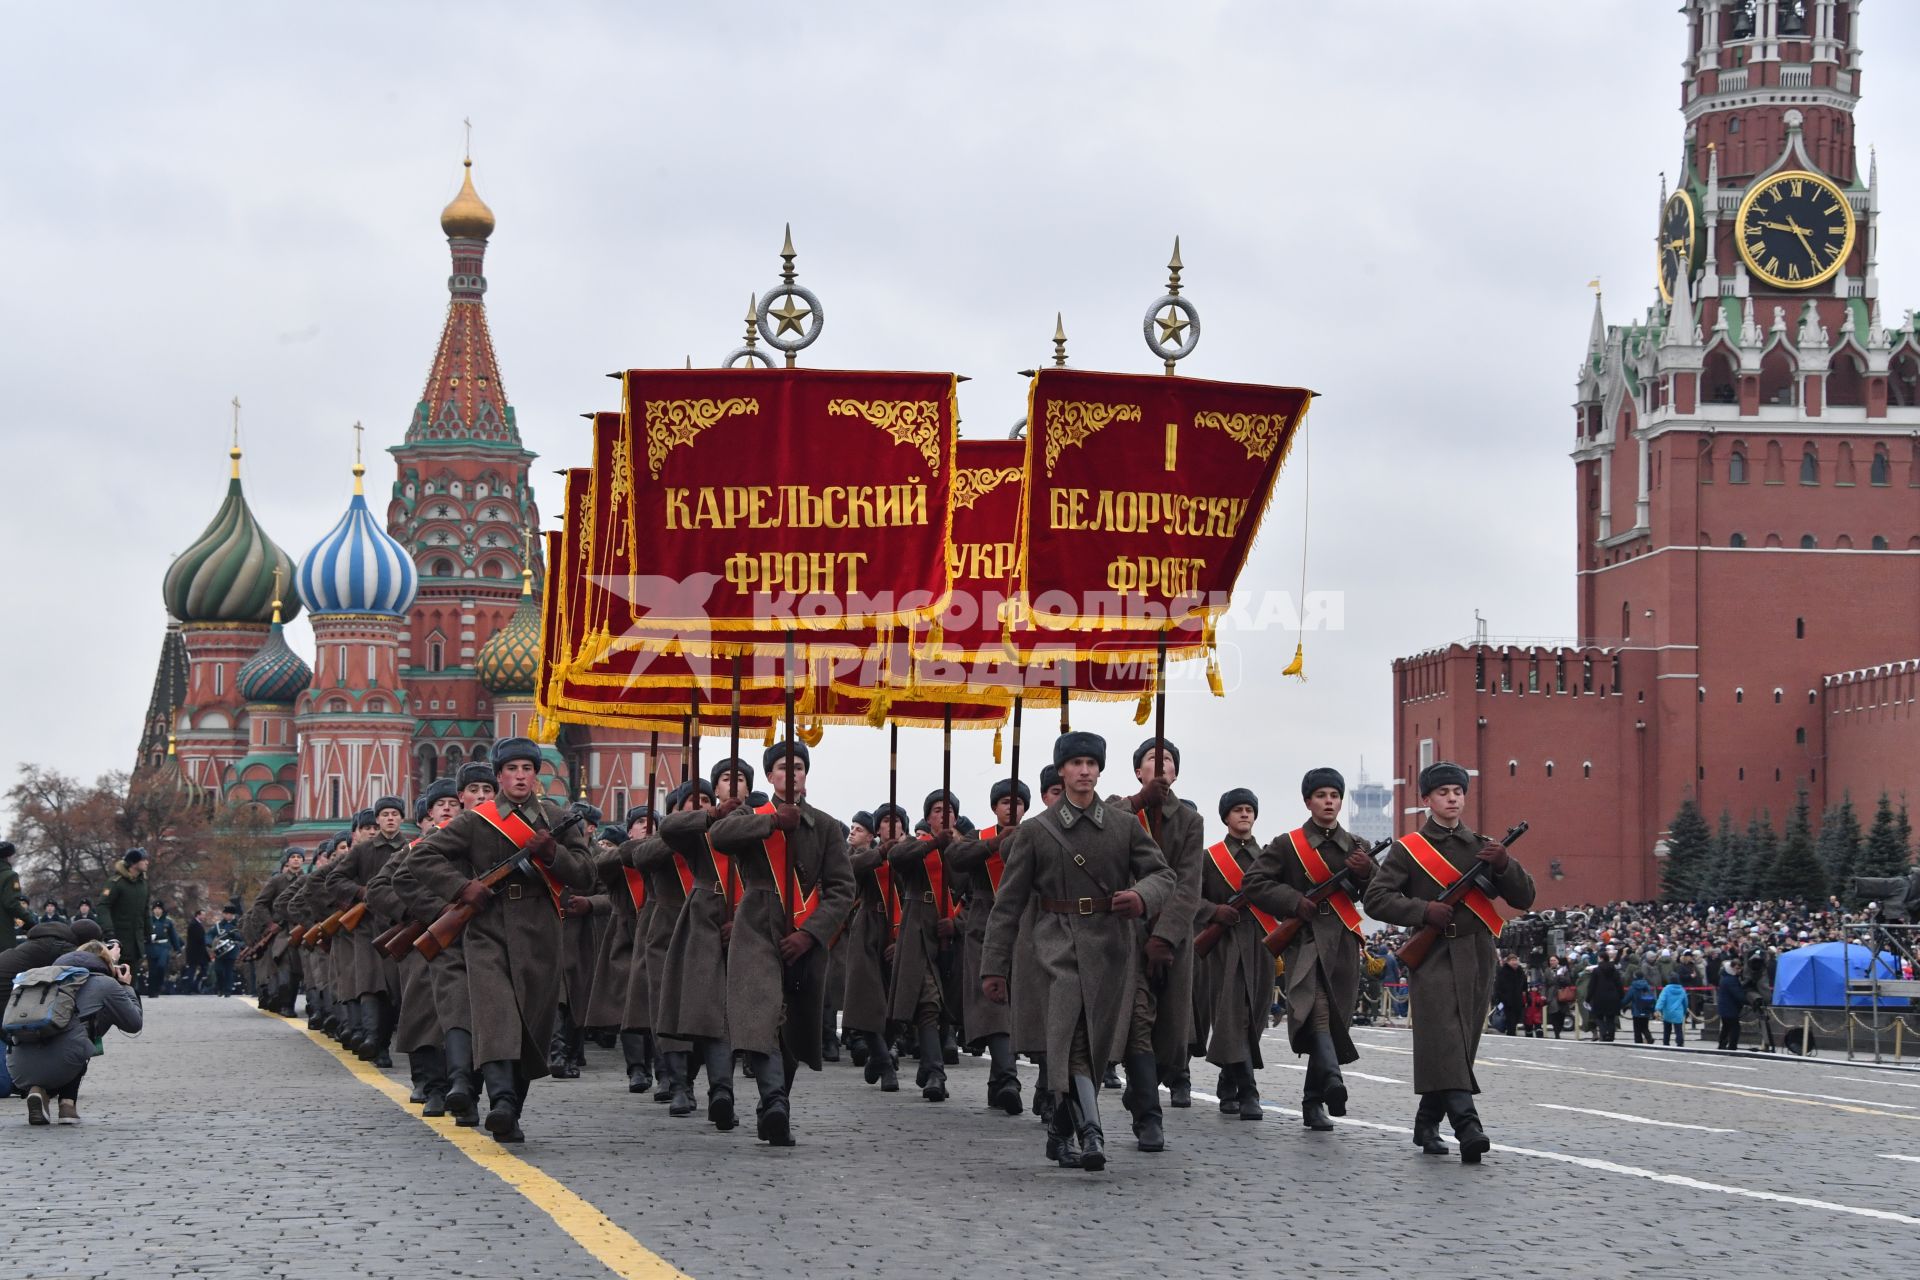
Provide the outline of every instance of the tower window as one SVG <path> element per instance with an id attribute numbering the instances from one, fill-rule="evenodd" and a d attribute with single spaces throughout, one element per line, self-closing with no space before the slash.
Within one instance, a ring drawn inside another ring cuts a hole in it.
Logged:
<path id="1" fill-rule="evenodd" d="M 215 663 L 213 667 L 213 680 L 215 697 L 224 694 L 224 664 Z"/>
<path id="2" fill-rule="evenodd" d="M 1804 727 L 1798 727 L 1795 732 L 1795 741 L 1797 745 L 1804 745 L 1806 742 L 1806 731 Z"/>
<path id="3" fill-rule="evenodd" d="M 429 644 L 429 657 L 428 670 L 436 672 L 444 670 L 444 650 L 442 641 L 435 640 Z"/>
<path id="4" fill-rule="evenodd" d="M 1804 617 L 1796 617 L 1795 624 L 1796 639 L 1805 639 L 1806 630 Z"/>
<path id="5" fill-rule="evenodd" d="M 1728 479 L 1730 483 L 1743 484 L 1748 483 L 1748 463 L 1745 451 L 1736 446 L 1730 456 L 1728 464 Z"/>
<path id="6" fill-rule="evenodd" d="M 1810 444 L 1804 448 L 1800 471 L 1800 482 L 1804 485 L 1817 485 L 1820 480 L 1820 467 L 1817 452 L 1814 446 Z"/>
<path id="7" fill-rule="evenodd" d="M 1884 446 L 1876 446 L 1870 469 L 1870 483 L 1875 486 L 1886 486 L 1890 484 L 1890 461 Z"/>
<path id="8" fill-rule="evenodd" d="M 1744 692 L 1742 688 L 1736 688 L 1736 703 L 1743 703 L 1744 699 Z"/>
<path id="9" fill-rule="evenodd" d="M 1631 630 L 1630 616 L 1631 616 L 1629 603 L 1623 602 L 1621 608 L 1621 636 L 1623 640 L 1630 638 Z"/>
<path id="10" fill-rule="evenodd" d="M 1773 692 L 1773 700 L 1775 704 L 1781 704 L 1783 700 L 1783 690 L 1776 688 Z"/>
<path id="11" fill-rule="evenodd" d="M 1744 534 L 1736 531 L 1729 536 L 1728 546 L 1735 548 L 1743 548 L 1747 546 L 1747 541 Z"/>
<path id="12" fill-rule="evenodd" d="M 1590 761 L 1583 762 L 1583 778 L 1590 778 L 1592 774 L 1592 766 Z"/>
<path id="13" fill-rule="evenodd" d="M 1509 760 L 1509 777 L 1517 776 L 1517 760 Z"/>
<path id="14" fill-rule="evenodd" d="M 1814 549 L 1818 547 L 1817 538 L 1810 533 L 1802 535 L 1799 545 L 1801 549 Z"/>
<path id="15" fill-rule="evenodd" d="M 1873 535 L 1871 542 L 1872 550 L 1883 551 L 1888 549 L 1888 540 L 1882 535 Z"/>
<path id="16" fill-rule="evenodd" d="M 337 777 L 331 777 L 328 782 L 329 790 L 329 818 L 336 820 L 342 816 L 341 809 L 341 780 Z"/>
<path id="17" fill-rule="evenodd" d="M 1545 762 L 1545 772 L 1547 777 L 1552 778 L 1554 771 L 1554 762 L 1550 760 Z"/>

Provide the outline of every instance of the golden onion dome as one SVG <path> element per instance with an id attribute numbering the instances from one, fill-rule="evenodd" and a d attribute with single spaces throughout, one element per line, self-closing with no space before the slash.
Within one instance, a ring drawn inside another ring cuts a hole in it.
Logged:
<path id="1" fill-rule="evenodd" d="M 496 226 L 493 212 L 477 194 L 472 183 L 470 157 L 463 162 L 465 169 L 462 186 L 455 198 L 443 210 L 440 221 L 445 234 L 451 237 L 485 240 Z"/>

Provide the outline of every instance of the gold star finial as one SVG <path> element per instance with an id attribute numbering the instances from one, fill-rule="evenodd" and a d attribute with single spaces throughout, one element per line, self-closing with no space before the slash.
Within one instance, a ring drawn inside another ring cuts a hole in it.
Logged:
<path id="1" fill-rule="evenodd" d="M 356 496 L 364 494 L 363 479 L 365 470 L 362 460 L 362 450 L 363 426 L 361 422 L 356 421 L 352 428 L 355 434 L 355 457 L 353 471 L 355 482 L 354 492 Z"/>
<path id="2" fill-rule="evenodd" d="M 1169 306 L 1165 314 L 1161 316 L 1156 316 L 1155 322 L 1160 330 L 1160 340 L 1163 345 L 1182 346 L 1184 331 L 1189 327 L 1189 323 L 1177 308 Z"/>
<path id="3" fill-rule="evenodd" d="M 784 336 L 788 332 L 805 335 L 805 322 L 813 315 L 809 308 L 797 304 L 795 295 L 788 294 L 784 297 L 780 305 L 774 308 L 768 313 L 778 321 L 777 336 Z"/>
<path id="4" fill-rule="evenodd" d="M 463 117 L 463 124 L 464 129 L 463 162 L 466 166 L 471 166 L 471 145 L 472 125 L 470 117 Z"/>
<path id="5" fill-rule="evenodd" d="M 230 449 L 231 477 L 236 480 L 240 478 L 240 460 L 242 453 L 239 442 L 241 403 L 237 395 L 231 401 L 233 415 L 232 436 Z"/>

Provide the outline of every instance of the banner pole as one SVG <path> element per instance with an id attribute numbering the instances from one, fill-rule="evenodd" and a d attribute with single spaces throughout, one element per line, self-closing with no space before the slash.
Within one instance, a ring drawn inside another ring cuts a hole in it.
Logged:
<path id="1" fill-rule="evenodd" d="M 658 751 L 659 732 L 655 729 L 650 731 L 647 755 L 647 785 L 645 805 L 654 812 L 653 825 L 657 827 L 659 818 L 656 806 Z M 622 815 L 623 823 L 626 815 Z"/>
<path id="2" fill-rule="evenodd" d="M 700 774 L 699 757 L 699 698 L 700 690 L 696 684 L 689 689 L 689 723 L 691 732 L 687 747 L 690 757 L 689 776 L 693 783 L 697 801 L 698 783 Z"/>
<path id="3" fill-rule="evenodd" d="M 735 762 L 730 768 L 730 797 L 739 798 L 739 775 L 738 764 L 740 748 L 741 724 L 741 656 L 737 653 L 732 657 L 731 666 L 730 749 L 730 758 Z"/>
<path id="4" fill-rule="evenodd" d="M 785 661 L 783 665 L 784 711 L 786 740 L 785 767 L 785 803 L 791 806 L 795 799 L 794 779 L 792 769 L 795 757 L 795 695 L 793 677 L 793 666 L 795 659 L 795 646 L 793 632 L 789 628 L 785 640 Z"/>
<path id="5" fill-rule="evenodd" d="M 1018 791 L 1019 787 L 1023 699 L 1023 695 L 1016 695 L 1013 702 L 1012 721 L 1011 770 L 1010 774 L 1011 786 L 1012 812 L 1018 812 Z"/>

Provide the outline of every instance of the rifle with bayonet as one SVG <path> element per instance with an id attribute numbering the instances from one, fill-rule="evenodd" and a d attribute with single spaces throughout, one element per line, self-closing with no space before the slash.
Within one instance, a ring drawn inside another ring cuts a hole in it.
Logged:
<path id="1" fill-rule="evenodd" d="M 1455 881 L 1436 901 L 1454 909 L 1475 889 L 1489 893 L 1492 889 L 1493 874 L 1489 862 L 1476 858 L 1472 867 Z M 1414 932 L 1395 954 L 1400 964 L 1408 970 L 1418 969 L 1444 933 L 1443 927 L 1427 924 Z M 1504 847 L 1509 847 L 1528 831 L 1528 823 L 1523 821 L 1510 828 L 1499 843 Z"/>
<path id="2" fill-rule="evenodd" d="M 254 959 L 263 954 L 282 927 L 278 921 L 270 921 L 268 927 L 256 941 L 239 955 L 238 959 L 245 961 Z"/>
<path id="3" fill-rule="evenodd" d="M 1350 868 L 1343 865 L 1325 881 L 1305 891 L 1303 898 L 1318 910 L 1337 893 L 1345 892 L 1352 896 L 1365 887 Z M 1271 955 L 1279 956 L 1290 946 L 1306 922 L 1296 915 L 1281 921 L 1263 940 Z M 1395 842 L 1390 836 L 1367 848 L 1367 858 L 1375 861 Z"/>
<path id="4" fill-rule="evenodd" d="M 466 927 L 478 913 L 478 909 L 462 900 L 447 906 L 418 936 L 412 945 L 424 957 L 431 960 L 457 941 Z M 539 878 L 524 850 L 517 850 L 475 879 L 491 892 L 517 869 Z M 588 816 L 587 812 L 577 808 L 550 832 L 556 844 L 573 828 L 585 822 Z"/>

